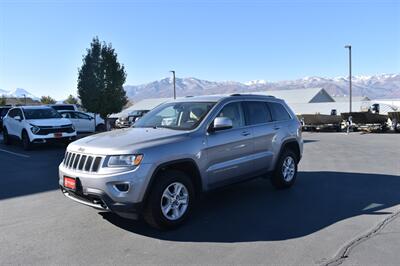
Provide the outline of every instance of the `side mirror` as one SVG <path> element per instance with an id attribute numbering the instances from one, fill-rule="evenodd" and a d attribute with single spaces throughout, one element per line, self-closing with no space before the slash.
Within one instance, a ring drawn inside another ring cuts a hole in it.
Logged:
<path id="1" fill-rule="evenodd" d="M 233 124 L 231 119 L 227 117 L 216 117 L 213 122 L 213 125 L 212 130 L 215 131 L 224 130 L 229 129 L 233 127 Z"/>
<path id="2" fill-rule="evenodd" d="M 22 118 L 19 116 L 15 116 L 14 119 L 20 121 L 22 121 Z"/>

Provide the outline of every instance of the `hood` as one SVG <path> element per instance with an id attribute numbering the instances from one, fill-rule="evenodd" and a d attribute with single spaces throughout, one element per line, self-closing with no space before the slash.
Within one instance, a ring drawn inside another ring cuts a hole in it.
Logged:
<path id="1" fill-rule="evenodd" d="M 72 124 L 70 120 L 65 118 L 53 118 L 49 119 L 34 119 L 26 120 L 28 123 L 37 126 L 47 126 L 51 127 L 60 126 L 70 125 Z"/>
<path id="2" fill-rule="evenodd" d="M 129 153 L 148 146 L 160 144 L 172 141 L 176 141 L 177 138 L 186 136 L 189 132 L 185 131 L 174 130 L 163 128 L 129 128 L 125 129 L 120 129 L 93 135 L 73 142 L 69 145 L 68 150 L 79 152 L 102 155 L 123 154 Z"/>

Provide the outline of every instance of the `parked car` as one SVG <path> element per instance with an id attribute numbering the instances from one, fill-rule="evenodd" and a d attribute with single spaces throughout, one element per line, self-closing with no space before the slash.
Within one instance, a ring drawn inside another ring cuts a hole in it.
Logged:
<path id="1" fill-rule="evenodd" d="M 62 110 L 64 111 L 58 111 L 61 115 L 61 116 L 70 120 L 75 127 L 76 131 L 79 132 L 90 132 L 101 131 L 105 131 L 106 127 L 105 126 L 104 120 L 100 118 L 96 118 L 96 121 L 94 121 L 94 117 L 88 114 L 82 112 L 76 111 L 68 111 Z"/>
<path id="2" fill-rule="evenodd" d="M 49 104 L 51 105 L 47 105 L 58 111 L 63 110 L 79 111 L 77 105 L 73 104 Z"/>
<path id="3" fill-rule="evenodd" d="M 119 118 L 115 121 L 115 127 L 118 128 L 125 128 L 130 127 L 139 119 L 145 114 L 150 111 L 148 110 L 137 110 L 133 112 L 128 114 L 127 116 L 123 116 Z"/>
<path id="4" fill-rule="evenodd" d="M 12 107 L 10 106 L 0 106 L 0 132 L 2 131 L 3 125 L 3 118 Z"/>
<path id="5" fill-rule="evenodd" d="M 11 139 L 14 138 L 22 141 L 23 146 L 25 150 L 29 150 L 32 146 L 32 144 L 40 143 L 44 143 L 52 141 L 59 141 L 68 142 L 74 140 L 76 137 L 76 131 L 70 120 L 64 118 L 56 111 L 53 108 L 44 106 L 24 106 L 22 107 L 15 107 L 9 110 L 7 114 L 3 119 L 3 142 L 7 145 L 11 143 Z"/>
<path id="6" fill-rule="evenodd" d="M 140 214 L 152 226 L 163 229 L 176 227 L 184 222 L 192 211 L 195 201 L 201 193 L 229 184 L 269 174 L 273 185 L 280 189 L 289 188 L 294 184 L 297 174 L 297 165 L 302 156 L 303 146 L 300 122 L 283 100 L 259 95 L 235 95 L 228 96 L 204 96 L 187 98 L 165 103 L 155 108 L 138 121 L 133 128 L 117 130 L 87 137 L 69 144 L 64 160 L 59 167 L 59 183 L 61 190 L 65 196 L 77 202 L 102 210 L 111 211 L 127 218 L 138 218 Z"/>

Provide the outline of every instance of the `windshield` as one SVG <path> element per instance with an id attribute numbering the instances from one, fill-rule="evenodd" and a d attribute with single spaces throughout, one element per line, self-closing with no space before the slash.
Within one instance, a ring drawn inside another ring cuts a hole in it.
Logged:
<path id="1" fill-rule="evenodd" d="M 162 127 L 180 130 L 190 130 L 196 128 L 215 104 L 214 102 L 175 102 L 163 104 L 148 113 L 135 123 L 133 127 Z"/>
<path id="2" fill-rule="evenodd" d="M 25 117 L 25 119 L 45 119 L 58 118 L 62 118 L 60 114 L 55 110 L 52 108 L 45 108 L 41 109 L 23 109 Z"/>

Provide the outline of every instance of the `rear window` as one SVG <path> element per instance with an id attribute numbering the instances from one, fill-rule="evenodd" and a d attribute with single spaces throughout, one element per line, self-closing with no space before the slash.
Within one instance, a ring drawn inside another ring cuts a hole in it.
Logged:
<path id="1" fill-rule="evenodd" d="M 249 125 L 254 125 L 267 123 L 272 121 L 271 115 L 267 105 L 265 102 L 257 101 L 248 101 L 250 102 L 245 102 L 246 122 Z"/>
<path id="2" fill-rule="evenodd" d="M 273 121 L 279 121 L 290 120 L 291 118 L 291 117 L 284 106 L 282 104 L 273 102 L 269 102 L 268 105 L 271 112 L 272 117 Z"/>
<path id="3" fill-rule="evenodd" d="M 56 110 L 75 110 L 74 106 L 72 105 L 52 105 L 51 107 Z"/>

